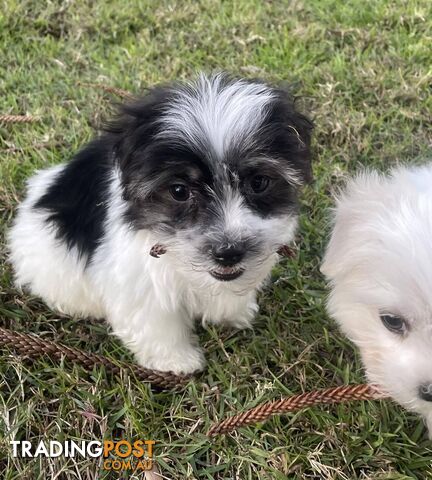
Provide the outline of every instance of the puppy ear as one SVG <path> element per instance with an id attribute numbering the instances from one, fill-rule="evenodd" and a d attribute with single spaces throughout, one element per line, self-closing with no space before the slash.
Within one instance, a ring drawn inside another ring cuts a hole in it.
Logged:
<path id="1" fill-rule="evenodd" d="M 338 254 L 338 247 L 342 246 L 338 240 L 338 236 L 333 232 L 329 242 L 326 249 L 324 257 L 322 263 L 320 267 L 320 271 L 325 277 L 329 281 L 333 280 L 342 270 L 342 266 L 343 262 L 341 258 L 340 251 Z"/>
<path id="2" fill-rule="evenodd" d="M 375 210 L 386 203 L 386 187 L 387 177 L 375 171 L 364 170 L 347 180 L 345 186 L 334 195 L 335 206 L 332 213 L 332 232 L 320 271 L 330 280 L 349 272 L 358 266 L 371 255 L 386 248 L 380 236 L 380 221 L 375 226 L 368 212 Z"/>
<path id="3" fill-rule="evenodd" d="M 130 201 L 137 187 L 137 180 L 144 168 L 151 170 L 153 166 L 143 159 L 151 158 L 150 150 L 154 144 L 154 138 L 160 127 L 159 122 L 165 106 L 173 92 L 169 87 L 157 87 L 148 91 L 146 95 L 131 102 L 119 106 L 119 113 L 114 119 L 105 125 L 105 130 L 114 152 L 114 161 L 120 167 L 123 190 L 123 198 Z"/>
<path id="4" fill-rule="evenodd" d="M 320 269 L 321 273 L 325 276 L 328 281 L 333 281 L 338 277 L 350 271 L 358 259 L 357 253 L 361 251 L 361 247 L 364 243 L 366 239 L 360 239 L 356 231 L 356 226 L 364 223 L 357 219 L 357 208 L 346 194 L 346 190 L 337 194 L 334 199 L 336 205 L 332 210 L 332 216 L 331 223 L 332 229 L 330 237 Z"/>
<path id="5" fill-rule="evenodd" d="M 276 90 L 276 98 L 271 110 L 269 126 L 272 131 L 270 132 L 275 151 L 281 152 L 288 162 L 290 168 L 296 170 L 304 182 L 309 183 L 313 181 L 311 158 L 311 140 L 313 129 L 313 122 L 303 113 L 298 108 L 296 100 L 288 89 L 280 88 Z"/>
<path id="6" fill-rule="evenodd" d="M 147 94 L 128 103 L 119 105 L 117 117 L 105 124 L 104 131 L 112 137 L 119 164 L 122 170 L 128 167 L 129 163 L 133 160 L 133 154 L 138 150 L 143 149 L 150 144 L 158 128 L 157 122 L 161 115 L 164 104 L 168 101 L 170 94 L 170 89 L 167 87 L 157 87 L 148 91 Z"/>

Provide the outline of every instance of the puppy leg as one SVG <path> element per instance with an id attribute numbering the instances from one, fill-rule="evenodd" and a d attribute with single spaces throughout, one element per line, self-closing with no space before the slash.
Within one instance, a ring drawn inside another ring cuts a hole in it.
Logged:
<path id="1" fill-rule="evenodd" d="M 203 323 L 223 324 L 229 327 L 240 329 L 251 328 L 254 319 L 259 308 L 256 301 L 256 296 L 255 291 L 245 296 L 239 296 L 229 292 L 211 298 L 203 308 Z"/>
<path id="2" fill-rule="evenodd" d="M 255 295 L 253 295 L 247 303 L 240 305 L 240 308 L 228 317 L 224 322 L 226 324 L 235 328 L 240 329 L 251 328 L 254 319 L 259 309 L 258 305 L 256 301 Z"/>
<path id="3" fill-rule="evenodd" d="M 196 346 L 196 339 L 192 331 L 192 322 L 187 317 L 186 313 L 171 312 L 156 308 L 146 309 L 133 313 L 132 317 L 111 318 L 110 322 L 114 328 L 114 332 L 133 352 L 139 364 L 147 368 L 164 371 L 171 371 L 178 374 L 188 374 L 198 370 L 202 370 L 205 364 L 204 356 L 202 350 Z"/>

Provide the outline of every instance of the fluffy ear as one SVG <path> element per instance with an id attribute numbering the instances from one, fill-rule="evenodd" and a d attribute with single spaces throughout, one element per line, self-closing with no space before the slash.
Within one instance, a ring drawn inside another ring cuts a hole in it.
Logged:
<path id="1" fill-rule="evenodd" d="M 115 155 L 115 161 L 120 168 L 123 188 L 123 197 L 128 200 L 132 198 L 138 185 L 136 180 L 144 176 L 150 177 L 157 167 L 151 159 L 153 158 L 152 151 L 155 147 L 154 137 L 160 128 L 159 121 L 164 109 L 172 94 L 172 90 L 168 87 L 157 87 L 148 91 L 146 95 L 131 102 L 119 106 L 119 114 L 111 122 L 107 123 L 104 129 L 112 144 Z"/>
<path id="2" fill-rule="evenodd" d="M 340 247 L 337 235 L 333 232 L 331 236 L 330 240 L 327 246 L 323 260 L 320 269 L 321 273 L 326 277 L 327 281 L 331 281 L 340 273 L 342 269 L 341 264 L 341 258 L 340 251 L 338 255 L 338 246 Z"/>
<path id="3" fill-rule="evenodd" d="M 332 231 L 321 268 L 321 272 L 330 280 L 355 267 L 367 253 L 369 249 L 371 252 L 379 251 L 385 247 L 379 235 L 375 234 L 370 225 L 368 212 L 376 209 L 378 205 L 383 205 L 385 200 L 387 176 L 375 171 L 364 170 L 347 180 L 345 185 L 334 197 L 335 206 L 332 213 Z"/>
<path id="4" fill-rule="evenodd" d="M 148 91 L 146 95 L 131 102 L 120 105 L 118 115 L 112 120 L 105 125 L 104 130 L 113 138 L 118 160 L 122 170 L 126 169 L 133 158 L 135 151 L 144 149 L 150 143 L 158 128 L 158 120 L 162 113 L 163 108 L 172 93 L 170 88 L 166 87 L 157 87 Z"/>
<path id="5" fill-rule="evenodd" d="M 276 98 L 272 106 L 269 125 L 272 130 L 270 133 L 275 150 L 281 152 L 287 160 L 290 167 L 296 170 L 304 182 L 309 183 L 313 180 L 311 160 L 311 140 L 313 129 L 313 122 L 305 115 L 298 110 L 295 99 L 288 90 L 280 88 L 276 90 Z"/>
<path id="6" fill-rule="evenodd" d="M 356 253 L 362 250 L 362 245 L 365 246 L 365 239 L 360 237 L 357 230 L 363 223 L 361 219 L 358 219 L 357 207 L 345 193 L 340 193 L 334 200 L 336 205 L 332 210 L 332 230 L 320 269 L 321 273 L 325 276 L 328 281 L 333 281 L 338 277 L 350 271 L 358 261 L 358 257 Z"/>

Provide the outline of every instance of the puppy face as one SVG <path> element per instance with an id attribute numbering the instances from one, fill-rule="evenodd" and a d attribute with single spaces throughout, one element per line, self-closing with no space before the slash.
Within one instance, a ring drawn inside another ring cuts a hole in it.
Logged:
<path id="1" fill-rule="evenodd" d="M 334 231 L 325 258 L 322 270 L 330 281 L 332 288 L 328 304 L 329 313 L 339 322 L 345 332 L 359 347 L 369 380 L 379 386 L 405 407 L 423 414 L 432 428 L 432 250 L 431 246 L 432 230 L 432 169 L 404 169 L 396 170 L 389 179 L 372 173 L 363 175 L 352 181 L 338 201 Z"/>
<path id="2" fill-rule="evenodd" d="M 166 246 L 174 266 L 188 274 L 191 282 L 204 287 L 219 284 L 242 292 L 262 282 L 275 260 L 277 248 L 293 239 L 297 216 L 297 192 L 300 185 L 311 177 L 309 144 L 312 124 L 295 110 L 292 100 L 285 92 L 270 87 L 262 83 L 231 79 L 223 75 L 208 77 L 202 76 L 194 83 L 153 90 L 139 102 L 124 107 L 123 114 L 109 130 L 117 136 L 117 153 L 125 199 L 129 202 L 128 219 L 134 228 L 152 231 L 160 244 Z"/>

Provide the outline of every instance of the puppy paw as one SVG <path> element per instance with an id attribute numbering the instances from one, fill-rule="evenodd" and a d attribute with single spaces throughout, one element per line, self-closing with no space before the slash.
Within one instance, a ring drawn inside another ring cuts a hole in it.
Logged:
<path id="1" fill-rule="evenodd" d="M 243 312 L 240 313 L 234 317 L 226 321 L 226 324 L 238 329 L 242 329 L 251 328 L 256 315 L 259 309 L 258 304 L 255 302 L 248 304 L 247 309 Z"/>
<path id="2" fill-rule="evenodd" d="M 195 348 L 188 348 L 190 349 L 173 350 L 150 358 L 138 355 L 137 356 L 138 363 L 145 368 L 162 371 L 170 371 L 176 374 L 181 375 L 191 374 L 204 369 L 205 363 L 205 359 L 202 350 Z"/>

